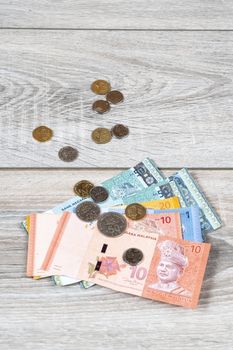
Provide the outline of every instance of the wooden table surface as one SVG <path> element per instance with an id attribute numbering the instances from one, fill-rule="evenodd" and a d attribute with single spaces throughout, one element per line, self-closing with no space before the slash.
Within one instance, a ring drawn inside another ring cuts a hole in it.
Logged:
<path id="1" fill-rule="evenodd" d="M 33 1 L 1 0 L 0 5 L 0 244 L 0 349 L 34 349 L 32 350 L 67 349 L 135 349 L 216 349 L 232 350 L 233 344 L 233 223 L 232 217 L 233 179 L 233 6 L 232 0 L 220 1 L 154 0 L 112 1 L 83 0 Z M 152 157 L 167 175 L 184 166 L 188 167 L 223 220 L 223 227 L 207 236 L 212 248 L 197 310 L 193 311 L 116 292 L 96 286 L 87 290 L 80 289 L 79 285 L 56 287 L 49 279 L 34 281 L 25 277 L 27 238 L 19 223 L 32 211 L 42 212 L 73 196 L 73 184 L 84 178 L 98 183 L 137 163 L 147 156 Z M 90 85 L 97 77 L 109 80 L 114 88 L 123 91 L 126 102 L 113 108 L 108 114 L 100 116 L 91 111 L 91 104 L 96 98 L 90 90 Z M 123 141 L 115 140 L 106 145 L 95 145 L 90 138 L 91 131 L 98 126 L 112 127 L 117 122 L 126 123 L 130 129 L 130 136 Z M 44 124 L 54 129 L 54 138 L 48 143 L 40 144 L 33 140 L 31 134 L 34 127 Z M 75 162 L 67 164 L 60 161 L 57 155 L 58 150 L 65 145 L 76 146 L 81 154 Z"/>

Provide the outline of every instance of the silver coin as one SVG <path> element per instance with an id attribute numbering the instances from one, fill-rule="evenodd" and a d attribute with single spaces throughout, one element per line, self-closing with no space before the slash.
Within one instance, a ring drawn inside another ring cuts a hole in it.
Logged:
<path id="1" fill-rule="evenodd" d="M 128 264 L 132 266 L 136 266 L 139 262 L 140 263 L 143 258 L 143 254 L 142 251 L 136 248 L 131 248 L 127 250 L 126 250 L 123 255 L 123 260 Z"/>
<path id="2" fill-rule="evenodd" d="M 99 218 L 97 222 L 97 226 L 100 232 L 106 236 L 111 237 L 116 237 L 122 234 L 125 230 L 127 226 L 127 221 L 123 215 L 115 212 L 108 212 L 103 214 L 99 217 Z"/>
<path id="3" fill-rule="evenodd" d="M 63 161 L 66 162 L 71 162 L 77 159 L 79 152 L 78 154 L 78 150 L 70 146 L 66 146 L 66 147 L 61 148 L 58 153 L 59 158 Z"/>
<path id="4" fill-rule="evenodd" d="M 79 204 L 76 208 L 76 214 L 80 220 L 87 222 L 91 222 L 97 220 L 100 214 L 100 207 L 96 204 L 90 201 L 86 201 L 84 202 Z"/>
<path id="5" fill-rule="evenodd" d="M 92 188 L 90 192 L 90 195 L 94 202 L 98 203 L 101 202 L 105 201 L 108 197 L 109 195 L 108 190 L 101 186 L 96 186 Z"/>

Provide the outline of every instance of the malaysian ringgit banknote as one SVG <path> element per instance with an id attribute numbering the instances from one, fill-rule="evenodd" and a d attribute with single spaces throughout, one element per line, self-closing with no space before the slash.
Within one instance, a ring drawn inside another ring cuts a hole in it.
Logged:
<path id="1" fill-rule="evenodd" d="M 32 214 L 27 219 L 28 225 L 30 221 L 29 231 L 28 244 L 27 267 L 27 276 L 39 278 L 40 277 L 47 277 L 52 275 L 47 272 L 41 271 L 41 266 L 51 242 L 55 231 L 59 222 L 61 218 L 62 214 L 50 214 L 44 213 L 40 214 L 36 214 Z"/>
<path id="2" fill-rule="evenodd" d="M 145 206 L 156 209 L 160 209 L 161 210 L 165 208 L 180 208 L 180 204 L 178 198 L 176 197 L 171 197 L 166 199 L 160 200 L 156 200 L 145 203 L 144 202 Z M 66 276 L 53 276 L 53 278 L 56 284 L 61 286 L 66 285 L 77 283 L 78 281 Z M 38 214 L 38 217 L 45 218 L 44 227 L 41 229 L 38 225 L 39 231 L 43 234 L 47 221 L 46 217 L 50 216 L 50 217 L 54 218 L 56 217 L 51 214 L 44 213 L 42 214 Z M 50 236 L 54 233 L 56 229 L 56 225 L 50 225 L 49 229 L 50 234 L 49 233 L 45 240 L 44 238 L 44 245 L 50 238 L 52 239 Z M 30 217 L 29 215 L 26 219 L 26 226 L 28 233 L 30 230 Z M 41 258 L 38 267 L 39 270 L 41 274 L 42 272 L 40 269 L 43 260 Z M 88 287 L 91 285 L 83 280 L 83 285 L 84 287 Z M 87 225 L 93 225 L 93 223 L 88 223 L 90 224 L 84 224 Z M 45 256 L 46 251 L 43 255 L 43 259 Z M 56 214 L 60 217 L 62 215 L 60 214 Z M 44 236 L 42 234 L 39 238 Z M 38 276 L 35 278 L 40 278 L 40 276 Z M 44 275 L 46 275 L 45 272 Z"/>
<path id="3" fill-rule="evenodd" d="M 176 197 L 170 197 L 170 198 L 158 200 L 154 200 L 146 203 L 144 203 L 148 205 L 148 207 L 152 207 L 156 209 L 171 208 L 180 208 L 180 204 L 178 198 Z M 61 286 L 65 286 L 73 284 L 79 282 L 79 281 L 66 276 L 62 276 L 56 275 L 58 276 L 53 276 L 53 279 L 56 284 L 57 285 Z M 95 284 L 86 281 L 82 281 L 81 284 L 84 288 L 88 288 Z M 91 226 L 93 224 L 92 222 Z"/>
<path id="4" fill-rule="evenodd" d="M 108 180 L 105 181 L 100 184 L 109 190 L 109 198 L 106 202 L 100 203 L 100 206 L 105 206 L 112 205 L 123 204 L 121 198 L 133 195 L 137 192 L 159 182 L 163 181 L 165 177 L 161 172 L 156 165 L 152 159 L 146 158 L 145 160 L 139 163 L 135 166 L 127 170 L 122 172 Z M 86 200 L 91 200 L 89 199 L 84 199 L 78 196 L 76 196 L 66 201 L 55 207 L 47 212 L 58 214 L 64 211 L 69 211 L 74 212 L 77 205 Z M 61 285 L 62 285 L 62 277 L 59 277 L 59 283 L 58 278 L 53 280 Z M 27 231 L 27 221 L 23 222 L 23 226 Z M 64 282 L 67 286 L 67 281 L 71 281 L 65 277 Z M 73 283 L 77 283 L 74 280 Z"/>
<path id="5" fill-rule="evenodd" d="M 193 308 L 197 306 L 201 287 L 208 258 L 210 248 L 210 244 L 204 243 L 199 243 L 153 234 L 131 232 L 113 238 L 105 236 L 96 229 L 89 245 L 79 273 L 79 278 L 111 289 L 168 303 Z"/>
<path id="6" fill-rule="evenodd" d="M 218 229 L 221 225 L 221 221 L 214 209 L 211 206 L 202 191 L 197 184 L 186 168 L 184 168 L 179 171 L 173 175 L 169 177 L 171 181 L 176 183 L 177 186 L 182 197 L 186 207 L 193 205 L 198 205 L 200 209 L 200 219 L 201 227 L 203 235 L 214 230 Z"/>
<path id="7" fill-rule="evenodd" d="M 90 242 L 96 233 L 97 222 L 93 223 L 93 225 L 89 225 L 78 219 L 76 215 L 68 212 L 64 212 L 61 219 L 53 239 L 51 243 L 41 269 L 51 274 L 64 275 L 79 280 L 78 278 L 81 265 L 87 249 Z M 141 227 L 137 226 L 134 220 L 127 219 L 127 227 L 123 234 L 128 236 L 136 233 L 152 237 L 157 234 L 169 236 L 175 238 L 182 238 L 182 231 L 180 215 L 174 212 L 175 213 L 169 213 L 165 217 L 163 213 L 149 213 L 141 221 Z M 112 208 L 105 208 L 104 212 L 112 211 Z"/>
<path id="8" fill-rule="evenodd" d="M 109 198 L 104 202 L 99 204 L 106 207 L 123 204 L 123 198 L 132 196 L 141 191 L 147 188 L 164 180 L 165 178 L 164 176 L 151 159 L 147 158 L 145 160 L 139 163 L 134 167 L 122 172 L 115 176 L 109 179 L 102 182 L 101 185 L 106 188 L 109 192 Z M 77 205 L 81 202 L 85 200 L 91 200 L 89 199 L 84 199 L 77 196 L 57 206 L 50 210 L 54 213 L 59 213 L 63 211 L 74 211 Z M 160 199 L 159 197 L 154 199 Z"/>
<path id="9" fill-rule="evenodd" d="M 168 220 L 170 219 L 169 216 L 170 213 L 177 213 L 180 215 L 182 228 L 182 239 L 189 240 L 197 242 L 203 242 L 200 224 L 199 213 L 199 206 L 193 206 L 186 208 L 181 208 L 165 210 L 160 210 L 152 209 L 154 205 L 155 201 L 151 201 L 153 202 L 139 203 L 143 205 L 147 208 L 147 214 L 142 220 L 134 221 L 132 225 L 135 228 L 144 230 L 144 232 L 146 228 L 150 233 L 156 228 L 157 222 L 153 217 L 150 218 L 149 214 L 155 214 L 153 213 L 161 214 Z M 114 206 L 111 210 L 124 214 L 124 209 L 119 208 Z"/>
<path id="10" fill-rule="evenodd" d="M 94 227 L 94 224 L 85 222 L 79 219 L 76 214 L 69 212 L 64 212 L 54 234 L 53 238 L 48 248 L 47 253 L 42 264 L 41 269 L 46 272 L 50 275 L 64 275 L 68 277 L 73 277 L 74 275 L 73 271 L 79 269 L 80 265 L 85 253 L 90 240 L 92 237 L 92 231 Z"/>
<path id="11" fill-rule="evenodd" d="M 201 231 L 199 207 L 197 206 L 192 206 L 185 208 L 173 209 L 162 211 L 155 210 L 154 212 L 163 212 L 164 214 L 172 212 L 177 212 L 180 214 L 181 218 L 182 228 L 183 238 L 184 240 L 188 240 L 196 242 L 203 242 L 202 231 Z"/>

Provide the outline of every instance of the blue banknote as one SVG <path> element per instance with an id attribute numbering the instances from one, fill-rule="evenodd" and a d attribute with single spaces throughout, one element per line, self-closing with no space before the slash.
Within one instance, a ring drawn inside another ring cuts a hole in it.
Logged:
<path id="1" fill-rule="evenodd" d="M 200 209 L 200 221 L 202 233 L 204 235 L 209 232 L 213 231 L 217 229 L 221 226 L 221 221 L 214 209 L 211 206 L 202 191 L 197 184 L 186 168 L 180 169 L 180 171 L 169 177 L 170 181 L 175 182 L 185 205 L 187 207 L 194 205 L 198 205 Z"/>
<path id="2" fill-rule="evenodd" d="M 148 188 L 164 180 L 165 178 L 154 162 L 151 159 L 147 158 L 145 160 L 139 163 L 135 166 L 127 170 L 122 172 L 115 176 L 101 183 L 109 192 L 109 198 L 105 202 L 101 203 L 101 206 L 106 207 L 123 204 L 124 198 L 134 196 L 138 192 Z M 84 199 L 80 197 L 76 196 L 50 210 L 49 212 L 58 213 L 65 211 L 74 211 L 77 205 L 85 200 L 91 200 L 89 199 Z"/>
<path id="3" fill-rule="evenodd" d="M 203 242 L 202 231 L 201 233 L 200 216 L 200 210 L 199 208 L 196 204 L 195 206 L 191 206 L 186 208 L 179 208 L 175 209 L 163 210 L 147 209 L 148 214 L 149 213 L 165 213 L 178 212 L 180 215 L 182 227 L 182 231 L 183 239 L 192 241 L 197 242 Z"/>
<path id="4" fill-rule="evenodd" d="M 163 199 L 173 197 L 175 196 L 178 197 L 181 205 L 184 208 L 185 204 L 179 190 L 176 185 L 176 183 L 168 179 L 161 181 L 160 183 L 154 184 L 147 188 L 134 194 L 127 197 L 122 198 L 122 203 L 120 204 L 126 204 L 124 205 L 130 204 L 136 202 L 145 202 L 153 200 Z"/>

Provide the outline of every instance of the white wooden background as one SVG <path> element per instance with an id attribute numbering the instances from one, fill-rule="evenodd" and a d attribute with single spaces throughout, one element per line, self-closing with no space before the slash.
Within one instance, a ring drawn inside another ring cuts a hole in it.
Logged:
<path id="1" fill-rule="evenodd" d="M 1 0 L 0 6 L 0 243 L 0 349 L 41 349 L 111 349 L 212 349 L 231 350 L 233 346 L 233 234 L 232 205 L 233 185 L 233 2 L 229 0 L 195 0 L 139 0 L 126 1 L 40 0 L 9 1 Z M 208 241 L 213 244 L 202 290 L 199 308 L 193 311 L 111 291 L 97 286 L 84 291 L 77 285 L 64 288 L 55 287 L 50 280 L 34 281 L 25 277 L 27 238 L 19 223 L 31 211 L 41 212 L 73 196 L 72 186 L 80 179 L 87 178 L 97 183 L 140 161 L 146 156 L 151 156 L 169 175 L 179 167 L 188 166 L 221 216 L 225 226 L 208 236 Z M 88 87 L 97 78 L 105 78 L 125 94 L 125 102 L 101 117 L 90 110 L 95 97 Z M 123 141 L 115 140 L 106 145 L 96 145 L 90 139 L 91 131 L 98 126 L 111 126 L 118 122 L 127 123 L 131 135 Z M 55 134 L 52 141 L 43 145 L 35 142 L 31 136 L 33 128 L 42 124 L 50 126 Z M 64 144 L 79 148 L 80 156 L 74 163 L 66 164 L 58 159 L 57 152 Z"/>

